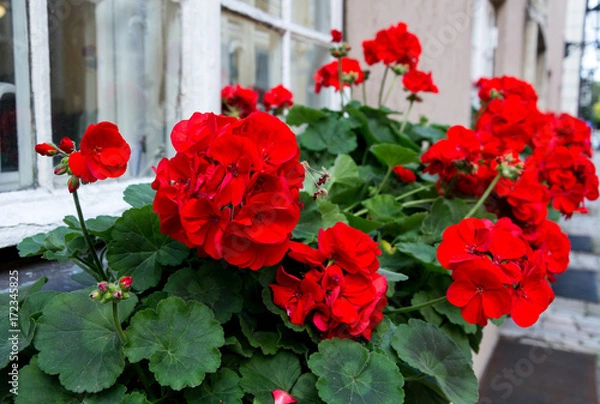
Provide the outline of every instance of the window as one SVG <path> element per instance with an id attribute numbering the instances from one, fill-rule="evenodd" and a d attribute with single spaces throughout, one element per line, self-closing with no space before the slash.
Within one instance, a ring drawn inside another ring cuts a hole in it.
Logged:
<path id="1" fill-rule="evenodd" d="M 26 3 L 19 1 L 1 1 L 0 6 L 0 60 L 0 191 L 22 188 L 31 185 L 33 180 L 33 170 L 31 150 L 31 137 L 29 87 L 29 65 L 27 19 Z"/>
<path id="2" fill-rule="evenodd" d="M 313 73 L 322 65 L 329 61 L 330 31 L 332 27 L 341 28 L 341 2 L 333 0 L 221 0 L 223 8 L 221 26 L 221 53 L 222 69 L 221 82 L 223 86 L 227 84 L 239 84 L 246 87 L 251 87 L 259 93 L 259 103 L 265 91 L 274 86 L 281 83 L 293 92 L 296 103 L 317 107 L 330 106 L 332 97 L 328 89 L 318 96 L 314 91 Z"/>
<path id="3" fill-rule="evenodd" d="M 65 9 L 63 0 L 48 0 L 50 62 L 52 125 L 53 141 L 57 144 L 64 135 L 78 141 L 89 124 L 107 120 L 118 124 L 121 133 L 132 147 L 132 157 L 128 169 L 129 176 L 137 177 L 150 176 L 152 172 L 151 168 L 165 155 L 168 136 L 174 124 L 179 120 L 178 111 L 180 84 L 180 25 L 178 4 L 170 0 L 105 0 L 101 2 L 84 2 L 76 7 Z"/>

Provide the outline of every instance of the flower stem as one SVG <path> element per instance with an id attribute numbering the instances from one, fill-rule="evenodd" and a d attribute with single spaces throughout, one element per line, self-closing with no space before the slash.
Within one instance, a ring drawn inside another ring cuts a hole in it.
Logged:
<path id="1" fill-rule="evenodd" d="M 362 91 L 363 105 L 366 105 L 367 103 L 366 86 L 366 81 L 363 81 L 362 86 Z"/>
<path id="2" fill-rule="evenodd" d="M 498 173 L 486 190 L 482 196 L 473 207 L 467 214 L 465 217 L 465 219 L 473 216 L 481 206 L 487 199 L 500 179 L 502 174 Z"/>
<path id="3" fill-rule="evenodd" d="M 382 102 L 383 92 L 385 87 L 385 83 L 387 76 L 389 70 L 391 69 L 387 65 L 383 75 L 380 87 L 378 98 L 378 106 L 380 107 L 382 106 Z"/>
<path id="4" fill-rule="evenodd" d="M 78 217 L 84 238 L 88 247 L 90 254 L 96 267 L 96 276 L 93 276 L 99 281 L 103 280 L 108 281 L 108 279 L 103 269 L 103 266 L 100 261 L 98 257 L 93 243 L 92 242 L 90 235 L 86 227 L 84 218 L 80 202 L 78 196 L 77 189 L 72 193 Z"/>
<path id="5" fill-rule="evenodd" d="M 392 172 L 392 167 L 389 167 L 383 179 L 374 195 L 372 197 L 379 195 L 388 179 Z"/>
<path id="6" fill-rule="evenodd" d="M 119 319 L 118 306 L 118 302 L 117 302 L 113 300 L 112 305 L 113 319 L 114 325 L 121 343 L 124 345 L 127 343 L 127 339 L 121 327 L 121 325 Z"/>
<path id="7" fill-rule="evenodd" d="M 396 197 L 395 198 L 396 201 L 399 201 L 407 197 L 431 188 L 435 186 L 435 183 L 431 183 L 433 184 L 425 185 L 420 187 L 403 194 L 400 195 Z"/>
<path id="8" fill-rule="evenodd" d="M 412 109 L 412 107 L 414 103 L 415 102 L 411 100 L 409 104 L 409 106 L 406 113 L 405 118 L 400 129 L 400 133 L 404 133 L 404 130 L 407 124 L 408 120 L 408 118 Z"/>
<path id="9" fill-rule="evenodd" d="M 419 204 L 432 202 L 436 200 L 436 198 L 427 198 L 429 199 L 425 199 L 410 201 L 407 202 L 402 204 L 402 207 L 407 207 L 415 205 L 419 205 Z"/>
<path id="10" fill-rule="evenodd" d="M 384 98 L 383 103 L 384 104 L 386 103 L 393 89 L 394 88 L 397 81 L 397 77 L 395 77 L 390 86 Z"/>
<path id="11" fill-rule="evenodd" d="M 390 313 L 404 313 L 422 309 L 445 301 L 447 300 L 446 296 L 442 296 L 435 299 L 419 304 L 411 306 L 399 308 L 397 309 L 388 309 L 387 312 Z"/>

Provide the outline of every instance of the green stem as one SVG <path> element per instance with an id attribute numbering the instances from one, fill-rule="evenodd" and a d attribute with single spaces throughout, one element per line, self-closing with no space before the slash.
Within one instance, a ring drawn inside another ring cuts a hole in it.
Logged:
<path id="1" fill-rule="evenodd" d="M 96 267 L 96 272 L 100 279 L 98 280 L 104 280 L 108 281 L 107 275 L 104 273 L 103 266 L 98 257 L 95 248 L 85 224 L 85 222 L 78 195 L 76 190 L 72 193 L 78 217 L 84 238 L 88 247 L 90 254 Z"/>
<path id="2" fill-rule="evenodd" d="M 429 199 L 425 199 L 410 201 L 407 202 L 402 204 L 402 207 L 407 207 L 417 205 L 424 203 L 427 203 L 432 202 L 436 200 L 436 198 L 427 198 Z"/>
<path id="3" fill-rule="evenodd" d="M 443 302 L 447 300 L 446 296 L 444 296 L 419 304 L 407 307 L 404 307 L 396 309 L 388 309 L 387 312 L 395 314 L 396 313 L 404 313 L 422 309 L 423 308 L 427 307 Z"/>
<path id="4" fill-rule="evenodd" d="M 399 201 L 407 197 L 431 188 L 435 186 L 435 183 L 431 183 L 433 184 L 425 185 L 420 187 L 403 194 L 400 195 L 396 197 L 395 198 L 396 201 Z"/>
<path id="5" fill-rule="evenodd" d="M 397 81 L 397 77 L 395 77 L 390 86 L 384 98 L 383 103 L 383 104 L 387 104 L 386 103 L 393 89 L 394 88 Z"/>
<path id="6" fill-rule="evenodd" d="M 389 167 L 388 170 L 385 175 L 377 190 L 373 196 L 371 197 L 374 197 L 378 195 L 382 190 L 384 186 L 391 174 L 393 170 L 392 171 L 392 167 Z"/>
<path id="7" fill-rule="evenodd" d="M 404 130 L 408 122 L 408 118 L 412 109 L 412 107 L 414 103 L 415 102 L 411 100 L 409 104 L 409 106 L 406 113 L 405 118 L 400 129 L 400 133 L 404 133 Z"/>
<path id="8" fill-rule="evenodd" d="M 487 199 L 500 179 L 501 178 L 501 174 L 499 173 L 493 180 L 486 190 L 482 196 L 473 207 L 467 214 L 465 217 L 465 219 L 473 216 L 481 206 Z"/>
<path id="9" fill-rule="evenodd" d="M 366 105 L 367 103 L 366 86 L 366 81 L 363 81 L 362 86 L 362 91 L 363 105 Z"/>
<path id="10" fill-rule="evenodd" d="M 341 106 L 340 111 L 342 111 L 343 113 L 344 107 L 343 86 L 344 82 L 343 84 L 342 73 L 343 75 L 342 68 L 342 59 L 338 57 L 338 73 L 340 97 Z"/>
<path id="11" fill-rule="evenodd" d="M 115 328 L 117 332 L 117 334 L 122 344 L 124 345 L 127 343 L 127 339 L 123 331 L 119 320 L 118 304 L 119 303 L 113 300 L 112 304 L 113 320 Z"/>
<path id="12" fill-rule="evenodd" d="M 383 92 L 385 87 L 385 83 L 387 76 L 389 70 L 390 70 L 389 66 L 386 66 L 380 87 L 378 98 L 378 106 L 380 107 L 382 106 L 382 102 Z"/>
<path id="13" fill-rule="evenodd" d="M 152 390 L 150 381 L 141 367 L 139 362 L 133 364 L 133 366 L 141 381 L 145 391 L 147 392 L 149 397 L 152 401 L 152 403 L 156 403 L 160 401 L 162 401 L 162 399 L 158 400 L 154 394 Z"/>

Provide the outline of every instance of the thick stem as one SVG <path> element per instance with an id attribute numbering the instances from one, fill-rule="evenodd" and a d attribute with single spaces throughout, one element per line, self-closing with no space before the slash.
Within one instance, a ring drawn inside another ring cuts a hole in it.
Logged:
<path id="1" fill-rule="evenodd" d="M 408 122 L 408 118 L 412 109 L 412 107 L 414 103 L 415 102 L 411 100 L 409 104 L 409 106 L 406 113 L 405 118 L 400 129 L 400 133 L 404 133 L 404 130 Z"/>
<path id="2" fill-rule="evenodd" d="M 427 307 L 443 302 L 447 300 L 446 296 L 443 296 L 420 304 L 419 304 L 407 307 L 404 307 L 396 309 L 388 309 L 387 312 L 390 313 L 404 313 L 422 309 L 423 308 Z"/>
<path id="3" fill-rule="evenodd" d="M 121 325 L 119 319 L 118 306 L 118 302 L 117 302 L 113 300 L 112 304 L 113 320 L 115 328 L 117 332 L 117 334 L 122 344 L 124 345 L 127 343 L 127 339 L 121 327 Z"/>
<path id="4" fill-rule="evenodd" d="M 380 87 L 378 98 L 378 106 L 380 107 L 382 106 L 382 102 L 383 92 L 385 87 L 385 83 L 387 76 L 389 70 L 390 70 L 389 66 L 386 66 Z"/>
<path id="5" fill-rule="evenodd" d="M 499 173 L 493 180 L 486 190 L 482 196 L 473 207 L 467 214 L 464 219 L 472 217 L 487 199 L 500 179 L 501 178 L 501 174 Z"/>
<path id="6" fill-rule="evenodd" d="M 103 266 L 100 261 L 97 255 L 95 248 L 85 224 L 85 222 L 78 195 L 76 190 L 72 193 L 78 217 L 84 238 L 88 247 L 90 254 L 96 267 L 96 271 L 100 278 L 100 280 L 104 280 L 108 281 L 108 278 L 103 269 Z"/>

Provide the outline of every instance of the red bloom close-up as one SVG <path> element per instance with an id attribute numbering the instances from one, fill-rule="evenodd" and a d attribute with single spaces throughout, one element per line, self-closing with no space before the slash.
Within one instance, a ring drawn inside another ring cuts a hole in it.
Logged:
<path id="1" fill-rule="evenodd" d="M 288 108 L 293 106 L 293 96 L 292 92 L 280 84 L 266 92 L 264 96 L 264 104 L 267 111 L 280 109 L 281 108 Z"/>
<path id="2" fill-rule="evenodd" d="M 115 124 L 108 122 L 101 122 L 97 124 L 91 124 L 87 129 L 82 138 L 79 151 L 71 153 L 69 157 L 69 167 L 74 175 L 83 181 L 88 183 L 109 178 L 117 178 L 125 173 L 131 153 L 131 149 L 122 136 Z"/>
<path id="3" fill-rule="evenodd" d="M 437 93 L 439 92 L 437 87 L 433 81 L 431 72 L 427 73 L 416 69 L 412 69 L 403 75 L 402 81 L 405 88 L 409 91 L 414 94 L 422 92 L 426 92 Z"/>
<path id="4" fill-rule="evenodd" d="M 236 86 L 228 85 L 221 90 L 222 108 L 223 114 L 240 118 L 246 117 L 253 112 L 257 111 L 258 93 L 252 89 L 243 87 L 238 84 Z"/>
<path id="5" fill-rule="evenodd" d="M 335 60 L 330 63 L 325 65 L 318 69 L 314 76 L 315 84 L 315 92 L 319 93 L 323 87 L 333 87 L 336 91 L 340 91 L 339 60 Z M 363 83 L 364 79 L 364 73 L 358 60 L 346 57 L 341 57 L 342 71 L 342 75 L 344 76 L 352 77 L 352 84 L 346 80 L 343 80 L 343 87 L 349 87 L 351 84 L 354 85 Z"/>

